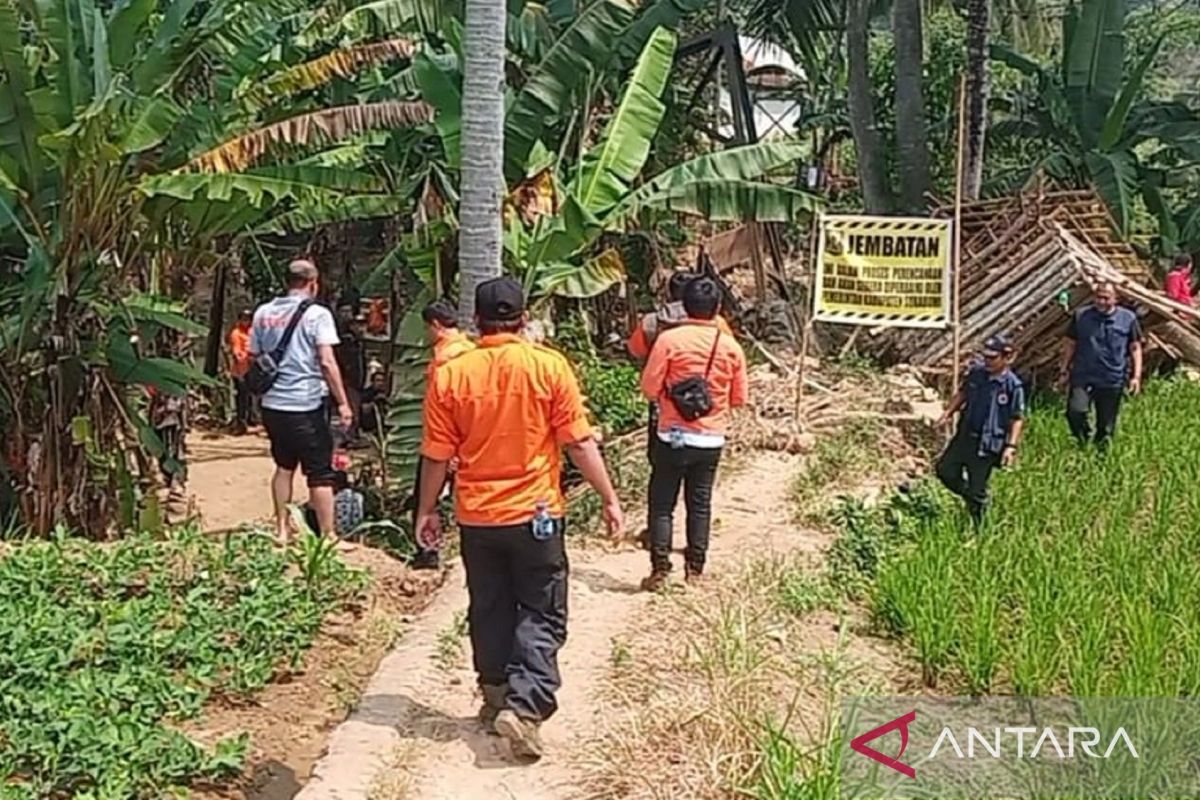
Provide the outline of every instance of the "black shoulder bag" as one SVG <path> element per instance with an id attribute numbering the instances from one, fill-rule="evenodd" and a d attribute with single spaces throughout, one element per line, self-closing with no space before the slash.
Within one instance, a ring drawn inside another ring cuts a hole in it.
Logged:
<path id="1" fill-rule="evenodd" d="M 268 392 L 279 378 L 281 363 L 294 334 L 295 330 L 304 314 L 312 304 L 312 300 L 302 300 L 289 322 L 278 345 L 270 352 L 257 355 L 253 359 L 245 379 L 247 387 L 253 394 L 262 395 Z"/>
<path id="2" fill-rule="evenodd" d="M 721 333 L 718 328 L 703 376 L 690 376 L 669 387 L 668 394 L 679 414 L 685 421 L 694 421 L 709 414 L 713 407 L 712 395 L 708 379 L 717 350 Z"/>

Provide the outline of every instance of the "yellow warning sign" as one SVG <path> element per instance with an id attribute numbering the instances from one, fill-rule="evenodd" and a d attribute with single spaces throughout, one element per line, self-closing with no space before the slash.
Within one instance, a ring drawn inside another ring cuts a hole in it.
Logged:
<path id="1" fill-rule="evenodd" d="M 817 266 L 814 296 L 814 319 L 821 321 L 879 326 L 937 328 L 948 327 L 950 320 L 951 221 L 938 219 L 831 215 L 820 218 Z"/>

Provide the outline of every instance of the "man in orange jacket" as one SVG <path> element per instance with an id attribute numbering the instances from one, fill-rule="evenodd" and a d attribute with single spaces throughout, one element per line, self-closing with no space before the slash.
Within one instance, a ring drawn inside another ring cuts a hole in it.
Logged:
<path id="1" fill-rule="evenodd" d="M 475 349 L 476 345 L 466 334 L 458 329 L 456 308 L 444 299 L 429 303 L 422 311 L 422 318 L 426 325 L 427 338 L 432 344 L 433 354 L 426 371 L 426 399 L 433 384 L 436 371 L 454 358 Z M 419 570 L 440 568 L 440 554 L 437 548 L 425 547 L 418 542 L 418 549 L 412 564 L 413 568 Z M 423 457 L 418 456 L 418 460 L 414 485 L 419 487 L 422 474 Z M 414 497 L 413 510 L 415 526 L 418 504 Z"/>
<path id="2" fill-rule="evenodd" d="M 747 403 L 747 363 L 737 339 L 721 331 L 716 322 L 721 298 L 717 284 L 707 277 L 691 281 L 684 290 L 683 303 L 688 319 L 659 335 L 642 375 L 642 391 L 660 407 L 659 421 L 654 435 L 648 518 L 652 572 L 642 585 L 649 592 L 663 587 L 669 574 L 674 511 L 682 483 L 687 513 L 685 575 L 689 582 L 699 579 L 704 570 L 710 534 L 712 490 L 727 431 L 731 409 Z"/>
<path id="3" fill-rule="evenodd" d="M 429 546 L 439 539 L 442 526 L 435 508 L 452 458 L 460 461 L 455 483 L 455 503 L 470 602 L 468 620 L 476 673 L 485 700 L 479 719 L 510 741 L 516 758 L 536 761 L 543 753 L 538 727 L 557 710 L 556 694 L 561 682 L 556 655 L 567 637 L 568 564 L 565 543 L 566 506 L 561 486 L 562 448 L 601 496 L 603 515 L 613 536 L 621 535 L 623 514 L 593 433 L 575 374 L 564 355 L 528 341 L 520 334 L 527 321 L 522 284 L 504 276 L 478 285 L 476 295 L 477 323 L 481 334 L 478 348 L 439 367 L 426 395 L 424 465 L 420 486 L 418 537 Z"/>

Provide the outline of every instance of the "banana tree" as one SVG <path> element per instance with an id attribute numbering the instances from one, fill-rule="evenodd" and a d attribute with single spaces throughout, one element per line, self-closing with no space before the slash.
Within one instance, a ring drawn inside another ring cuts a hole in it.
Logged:
<path id="1" fill-rule="evenodd" d="M 9 266 L 0 273 L 0 424 L 5 449 L 1 480 L 14 485 L 22 520 L 41 532 L 61 523 L 99 535 L 130 524 L 136 484 L 154 474 L 146 460 L 160 449 L 142 415 L 141 386 L 176 395 L 207 380 L 189 365 L 162 355 L 174 349 L 175 337 L 200 334 L 180 308 L 165 309 L 156 295 L 175 277 L 212 267 L 221 258 L 210 245 L 216 238 L 274 222 L 281 227 L 316 224 L 337 214 L 395 214 L 398 183 L 384 171 L 306 159 L 314 146 L 331 148 L 384 131 L 425 127 L 431 114 L 425 105 L 391 99 L 313 109 L 323 85 L 406 60 L 412 50 L 395 39 L 282 65 L 275 54 L 297 18 L 313 12 L 307 0 L 230 0 L 85 4 L 0 1 L 0 261 Z M 245 90 L 257 81 L 268 90 Z"/>
<path id="2" fill-rule="evenodd" d="M 1037 90 L 1031 95 L 1020 94 L 1000 102 L 1007 115 L 995 124 L 991 136 L 1026 141 L 1040 149 L 1042 157 L 1014 179 L 1022 182 L 1039 169 L 1069 183 L 1095 185 L 1122 233 L 1129 234 L 1138 196 L 1158 219 L 1164 247 L 1172 249 L 1179 225 L 1162 192 L 1200 167 L 1200 115 L 1182 103 L 1158 101 L 1144 97 L 1143 84 L 1161 44 L 1161 39 L 1123 76 L 1125 7 L 1123 0 L 1084 0 L 1081 6 L 1070 6 L 1063 22 L 1064 52 L 1057 69 L 1048 69 L 1006 47 L 992 46 L 991 55 L 1032 78 Z"/>
<path id="3" fill-rule="evenodd" d="M 663 100 L 672 70 L 677 40 L 673 32 L 659 27 L 651 35 L 626 84 L 626 89 L 597 142 L 561 182 L 553 166 L 540 170 L 534 182 L 541 187 L 535 194 L 548 199 L 533 214 L 511 213 L 506 226 L 506 253 L 510 270 L 522 275 L 531 295 L 585 297 L 601 293 L 624 278 L 624 268 L 616 248 L 596 248 L 601 236 L 628 231 L 647 211 L 695 214 L 712 221 L 788 221 L 815 207 L 815 199 L 804 192 L 765 180 L 771 173 L 791 165 L 808 152 L 799 142 L 778 142 L 744 146 L 697 157 L 638 183 L 667 108 Z"/>

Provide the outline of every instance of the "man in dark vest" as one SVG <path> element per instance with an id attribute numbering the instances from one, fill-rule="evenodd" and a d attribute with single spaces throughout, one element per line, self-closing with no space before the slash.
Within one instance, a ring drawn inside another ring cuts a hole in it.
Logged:
<path id="1" fill-rule="evenodd" d="M 936 470 L 938 478 L 952 492 L 963 498 L 975 522 L 981 522 L 989 501 L 988 483 L 996 466 L 1009 466 L 1014 463 L 1026 412 L 1024 385 L 1010 367 L 1014 351 L 1010 342 L 1002 335 L 995 335 L 985 342 L 981 361 L 971 365 L 962 386 L 937 424 L 944 427 L 961 411 L 956 435 L 938 460 Z"/>

